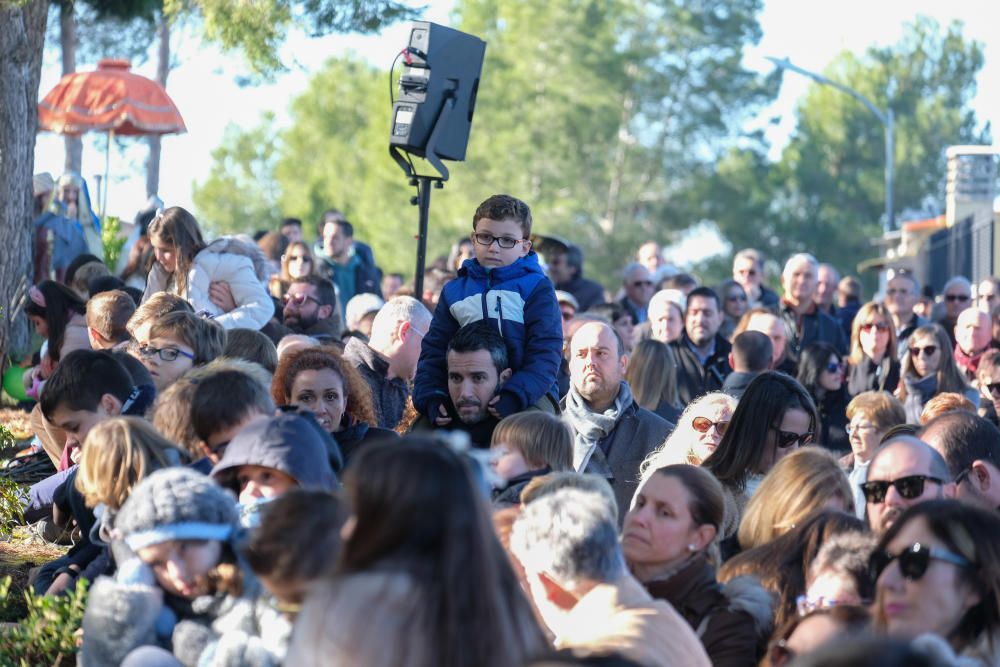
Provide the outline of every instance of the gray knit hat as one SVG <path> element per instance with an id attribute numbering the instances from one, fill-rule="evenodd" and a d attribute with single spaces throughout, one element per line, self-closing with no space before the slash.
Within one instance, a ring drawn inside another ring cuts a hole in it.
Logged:
<path id="1" fill-rule="evenodd" d="M 231 494 L 215 484 L 210 477 L 185 467 L 172 467 L 156 471 L 137 485 L 121 509 L 115 521 L 115 529 L 133 551 L 169 540 L 209 540 L 228 541 L 238 525 L 238 513 L 235 500 Z"/>

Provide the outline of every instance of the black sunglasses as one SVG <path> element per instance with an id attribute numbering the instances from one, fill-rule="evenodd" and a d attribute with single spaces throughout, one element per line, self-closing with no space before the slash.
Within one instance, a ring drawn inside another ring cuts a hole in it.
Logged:
<path id="1" fill-rule="evenodd" d="M 971 300 L 971 296 L 958 294 L 960 295 L 950 294 L 952 295 L 947 295 L 943 298 L 949 302 L 965 302 Z"/>
<path id="2" fill-rule="evenodd" d="M 877 551 L 872 554 L 869 560 L 869 572 L 874 583 L 893 560 L 898 560 L 900 571 L 905 578 L 911 581 L 918 581 L 926 572 L 932 559 L 949 563 L 964 568 L 974 569 L 975 565 L 965 557 L 943 549 L 923 545 L 918 542 L 911 545 L 896 555 L 892 555 L 885 551 Z"/>
<path id="3" fill-rule="evenodd" d="M 814 433 L 810 432 L 802 434 L 775 429 L 778 435 L 778 447 L 783 449 L 798 445 L 803 446 L 809 444 L 812 440 Z"/>
<path id="4" fill-rule="evenodd" d="M 860 487 L 867 502 L 874 504 L 882 503 L 885 499 L 889 487 L 894 486 L 902 498 L 910 500 L 920 497 L 924 491 L 925 482 L 930 481 L 941 485 L 945 483 L 940 479 L 925 475 L 912 475 L 889 481 L 884 480 L 864 482 Z"/>
<path id="5" fill-rule="evenodd" d="M 938 348 L 936 345 L 929 345 L 924 347 L 910 347 L 909 350 L 911 357 L 917 357 L 921 355 L 928 357 L 932 356 L 937 352 Z"/>

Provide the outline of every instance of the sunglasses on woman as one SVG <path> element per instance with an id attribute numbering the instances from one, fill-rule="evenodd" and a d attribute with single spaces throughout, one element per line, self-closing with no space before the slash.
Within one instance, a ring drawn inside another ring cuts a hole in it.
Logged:
<path id="1" fill-rule="evenodd" d="M 841 362 L 831 362 L 827 364 L 825 370 L 829 373 L 837 373 L 843 370 L 843 366 Z"/>
<path id="2" fill-rule="evenodd" d="M 888 331 L 889 328 L 887 323 L 883 322 L 869 322 L 860 325 L 860 330 L 867 333 L 874 329 L 880 332 Z"/>
<path id="3" fill-rule="evenodd" d="M 730 422 L 728 421 L 713 421 L 705 417 L 695 417 L 692 421 L 692 426 L 698 433 L 707 433 L 714 426 L 721 437 L 726 431 Z"/>
<path id="4" fill-rule="evenodd" d="M 860 486 L 867 503 L 878 504 L 884 501 L 889 487 L 893 486 L 902 498 L 910 500 L 920 497 L 924 492 L 925 483 L 929 481 L 941 485 L 945 483 L 940 479 L 925 475 L 913 475 L 890 481 L 884 480 L 864 482 Z"/>
<path id="5" fill-rule="evenodd" d="M 974 564 L 964 557 L 944 549 L 924 545 L 918 542 L 911 545 L 896 555 L 892 555 L 885 551 L 877 551 L 871 555 L 869 562 L 869 570 L 873 581 L 875 582 L 892 561 L 898 560 L 900 571 L 905 578 L 911 581 L 916 581 L 923 577 L 927 570 L 931 561 L 936 560 L 949 563 L 964 568 L 975 568 Z"/>
<path id="6" fill-rule="evenodd" d="M 910 356 L 915 358 L 919 356 L 932 357 L 937 352 L 938 348 L 935 344 L 922 347 L 910 347 L 909 352 Z"/>
<path id="7" fill-rule="evenodd" d="M 794 446 L 804 446 L 809 444 L 814 436 L 814 432 L 807 432 L 802 434 L 776 429 L 778 437 L 778 448 L 785 449 Z"/>

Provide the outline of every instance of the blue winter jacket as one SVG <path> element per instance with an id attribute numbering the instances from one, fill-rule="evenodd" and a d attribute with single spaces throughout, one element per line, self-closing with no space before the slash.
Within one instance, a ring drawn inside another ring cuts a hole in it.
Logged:
<path id="1" fill-rule="evenodd" d="M 448 398 L 446 353 L 449 341 L 462 326 L 489 318 L 496 325 L 506 344 L 512 376 L 501 388 L 497 409 L 501 416 L 512 414 L 533 405 L 547 393 L 558 402 L 557 376 L 560 366 L 563 342 L 561 313 L 552 284 L 542 271 L 534 251 L 512 264 L 487 271 L 475 258 L 464 261 L 457 278 L 444 285 L 428 334 L 423 341 L 413 391 L 413 406 L 428 417 Z"/>

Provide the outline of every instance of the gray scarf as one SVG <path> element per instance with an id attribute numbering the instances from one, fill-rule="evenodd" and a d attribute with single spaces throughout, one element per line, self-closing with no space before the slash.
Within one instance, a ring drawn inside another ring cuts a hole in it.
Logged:
<path id="1" fill-rule="evenodd" d="M 629 385 L 623 381 L 613 405 L 603 412 L 594 412 L 572 385 L 566 397 L 566 413 L 575 433 L 573 460 L 575 470 L 583 472 L 589 462 L 599 441 L 610 435 L 621 417 L 634 401 Z"/>

